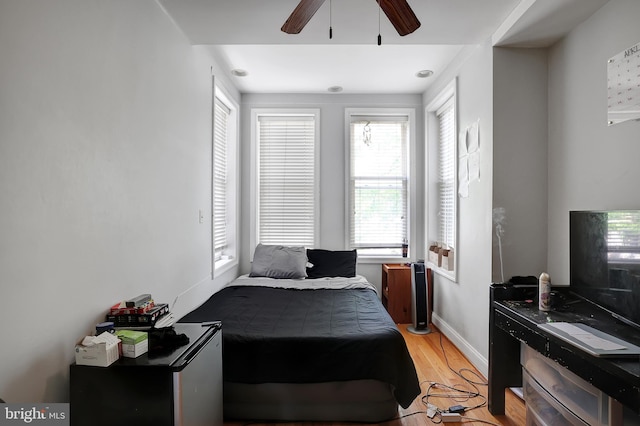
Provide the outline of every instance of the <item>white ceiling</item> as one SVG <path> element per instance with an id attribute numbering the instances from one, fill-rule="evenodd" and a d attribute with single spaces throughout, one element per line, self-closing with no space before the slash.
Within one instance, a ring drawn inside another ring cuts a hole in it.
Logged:
<path id="1" fill-rule="evenodd" d="M 479 44 L 491 39 L 494 45 L 513 45 L 535 47 L 550 45 L 605 4 L 609 0 L 408 0 L 422 25 L 413 33 L 401 38 L 383 13 L 380 19 L 376 0 L 327 0 L 299 35 L 284 34 L 280 28 L 300 0 L 158 0 L 192 43 L 207 46 L 225 70 L 242 69 L 249 73 L 246 77 L 230 76 L 240 91 L 246 93 L 325 93 L 330 86 L 342 86 L 345 93 L 423 93 L 434 78 L 417 78 L 415 74 L 422 69 L 432 69 L 437 76 L 465 45 Z M 382 37 L 382 46 L 376 45 L 379 32 Z M 330 22 L 333 29 L 333 38 L 329 39 Z"/>

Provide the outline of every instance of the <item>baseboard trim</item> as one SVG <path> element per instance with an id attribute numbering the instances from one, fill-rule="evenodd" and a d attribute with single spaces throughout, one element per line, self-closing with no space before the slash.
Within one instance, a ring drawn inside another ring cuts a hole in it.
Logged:
<path id="1" fill-rule="evenodd" d="M 463 354 L 485 378 L 488 377 L 488 360 L 484 357 L 471 345 L 452 327 L 445 321 L 435 313 L 432 313 L 432 322 Z"/>
<path id="2" fill-rule="evenodd" d="M 203 278 L 180 293 L 176 297 L 171 308 L 177 318 L 180 318 L 199 306 L 207 300 L 213 294 L 221 289 L 228 283 L 234 280 L 238 275 L 237 264 L 228 268 L 222 273 L 215 277 L 208 275 Z"/>
<path id="3" fill-rule="evenodd" d="M 210 274 L 202 279 L 198 282 L 192 285 L 177 295 L 174 300 L 171 306 L 171 310 L 173 310 L 178 300 L 179 299 L 183 297 L 188 293 L 192 291 L 201 285 L 205 283 L 213 281 L 212 280 L 212 275 Z"/>

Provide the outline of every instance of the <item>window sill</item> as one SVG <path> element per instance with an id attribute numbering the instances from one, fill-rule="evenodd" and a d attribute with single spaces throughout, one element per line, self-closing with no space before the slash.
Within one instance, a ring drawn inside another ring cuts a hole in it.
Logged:
<path id="1" fill-rule="evenodd" d="M 222 259 L 215 261 L 214 266 L 214 270 L 213 275 L 214 277 L 219 276 L 232 268 L 238 264 L 237 259 L 232 257 L 226 259 Z"/>
<path id="2" fill-rule="evenodd" d="M 383 264 L 387 263 L 396 264 L 410 263 L 414 261 L 410 258 L 406 257 L 394 256 L 358 256 L 357 262 L 363 264 Z"/>
<path id="3" fill-rule="evenodd" d="M 457 282 L 457 275 L 455 270 L 451 271 L 452 270 L 447 270 L 440 267 L 436 264 L 430 263 L 432 262 L 427 262 L 427 267 L 431 269 L 433 272 L 450 280 L 454 282 Z"/>

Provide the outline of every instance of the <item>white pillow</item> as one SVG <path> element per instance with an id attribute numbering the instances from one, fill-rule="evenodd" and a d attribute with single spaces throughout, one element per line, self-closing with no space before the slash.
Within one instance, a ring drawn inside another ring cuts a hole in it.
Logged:
<path id="1" fill-rule="evenodd" d="M 274 245 L 268 245 L 258 244 L 256 247 L 249 277 L 290 278 L 288 279 L 306 278 L 306 274 L 307 256 L 305 247 L 298 247 Z"/>

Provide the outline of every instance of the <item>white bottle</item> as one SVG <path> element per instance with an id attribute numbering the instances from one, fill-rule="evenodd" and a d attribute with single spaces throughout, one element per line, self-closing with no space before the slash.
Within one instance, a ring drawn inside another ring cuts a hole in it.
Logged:
<path id="1" fill-rule="evenodd" d="M 539 310 L 544 311 L 549 311 L 551 308 L 551 285 L 549 275 L 543 271 L 539 278 Z"/>

